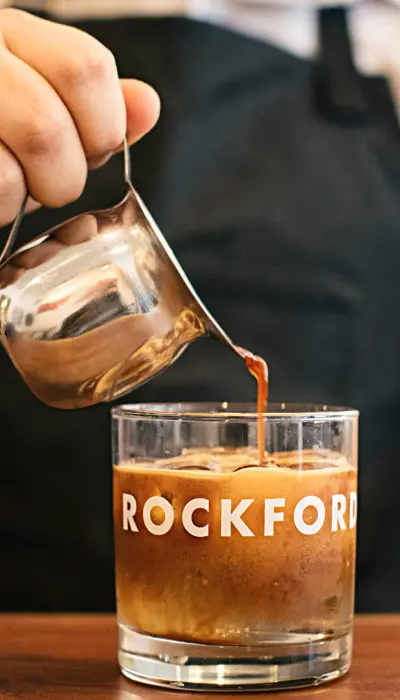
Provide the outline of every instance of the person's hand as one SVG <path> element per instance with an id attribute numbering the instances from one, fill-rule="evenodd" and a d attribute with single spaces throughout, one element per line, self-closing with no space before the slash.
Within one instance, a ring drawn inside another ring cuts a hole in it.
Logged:
<path id="1" fill-rule="evenodd" d="M 135 142 L 154 126 L 159 116 L 160 105 L 158 96 L 150 86 L 135 80 L 119 80 L 114 58 L 110 51 L 92 37 L 79 30 L 40 19 L 19 10 L 5 9 L 0 11 L 0 226 L 10 223 L 16 216 L 27 190 L 31 196 L 28 206 L 28 211 L 40 205 L 60 207 L 78 198 L 84 187 L 88 171 L 105 163 L 120 148 L 126 134 L 129 143 Z"/>

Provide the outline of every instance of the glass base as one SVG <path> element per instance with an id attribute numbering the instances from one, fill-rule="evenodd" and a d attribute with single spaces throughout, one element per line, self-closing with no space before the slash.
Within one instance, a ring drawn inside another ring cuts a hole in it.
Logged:
<path id="1" fill-rule="evenodd" d="M 238 646 L 198 644 L 163 639 L 139 633 L 128 626 L 119 623 L 119 661 L 122 673 L 131 680 L 155 686 L 192 691 L 246 691 L 275 690 L 287 688 L 298 688 L 316 685 L 339 678 L 350 669 L 352 655 L 352 635 L 332 636 L 293 633 L 274 638 L 269 644 L 253 646 Z"/>

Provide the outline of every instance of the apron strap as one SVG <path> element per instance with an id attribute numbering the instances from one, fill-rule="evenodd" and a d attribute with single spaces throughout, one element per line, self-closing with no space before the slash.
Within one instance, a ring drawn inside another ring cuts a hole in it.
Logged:
<path id="1" fill-rule="evenodd" d="M 320 50 L 316 65 L 316 73 L 315 90 L 318 109 L 328 120 L 358 125 L 362 122 L 366 122 L 371 114 L 371 105 L 365 80 L 358 71 L 354 62 L 348 23 L 347 9 L 340 7 L 322 9 L 319 13 L 319 36 Z"/>

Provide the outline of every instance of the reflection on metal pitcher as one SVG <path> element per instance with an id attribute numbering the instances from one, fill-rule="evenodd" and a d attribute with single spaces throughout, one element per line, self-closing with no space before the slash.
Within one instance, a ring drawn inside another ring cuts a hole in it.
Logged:
<path id="1" fill-rule="evenodd" d="M 128 193 L 122 203 L 109 210 L 79 216 L 41 236 L 12 255 L 0 267 L 0 301 L 1 339 L 14 364 L 35 395 L 47 404 L 61 408 L 76 408 L 114 399 L 142 384 L 167 367 L 197 338 L 209 334 L 228 344 L 235 352 L 233 344 L 212 317 L 197 296 L 172 252 L 127 177 Z"/>

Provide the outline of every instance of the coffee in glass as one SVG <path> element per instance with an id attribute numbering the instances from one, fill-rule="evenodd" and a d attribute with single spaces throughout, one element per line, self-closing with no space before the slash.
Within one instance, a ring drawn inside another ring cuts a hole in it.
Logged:
<path id="1" fill-rule="evenodd" d="M 270 406 L 265 416 L 252 411 L 252 406 L 214 405 L 125 406 L 114 410 L 114 507 L 118 620 L 120 628 L 120 663 L 124 675 L 149 683 L 194 689 L 262 689 L 318 683 L 344 674 L 350 666 L 353 610 L 357 498 L 357 412 L 323 407 Z M 259 448 L 260 419 L 263 425 L 265 454 L 260 462 Z"/>

